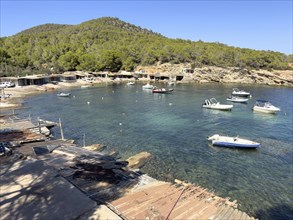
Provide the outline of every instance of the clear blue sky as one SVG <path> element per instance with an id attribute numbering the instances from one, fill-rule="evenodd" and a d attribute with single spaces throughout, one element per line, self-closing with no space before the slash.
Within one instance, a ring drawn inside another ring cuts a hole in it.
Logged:
<path id="1" fill-rule="evenodd" d="M 292 7 L 293 9 L 292 0 L 285 0 L 255 1 L 251 0 L 237 1 L 191 1 L 149 1 L 78 1 L 29 1 L 1 0 L 1 27 L 0 31 L 1 37 L 13 35 L 23 30 L 39 25 L 47 23 L 68 24 L 79 24 L 85 21 L 106 16 L 116 17 L 122 20 L 141 27 L 146 28 L 170 38 L 175 38 L 188 39 L 194 41 L 201 40 L 207 42 L 220 42 L 232 46 L 262 50 L 270 50 L 277 51 L 288 54 L 292 54 Z"/>

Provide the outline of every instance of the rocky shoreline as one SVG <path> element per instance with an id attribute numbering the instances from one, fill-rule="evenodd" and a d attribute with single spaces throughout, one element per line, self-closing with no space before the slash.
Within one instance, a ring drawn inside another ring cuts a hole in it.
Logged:
<path id="1" fill-rule="evenodd" d="M 188 65 L 182 64 L 163 64 L 155 66 L 139 67 L 138 66 L 137 70 L 143 70 L 149 73 L 161 73 L 175 77 L 174 76 L 180 73 L 184 69 L 188 69 L 193 70 L 193 73 L 185 73 L 183 78 L 182 83 L 207 83 L 211 82 L 222 83 L 229 83 L 250 84 L 254 84 L 276 86 L 282 86 L 293 87 L 293 70 L 274 70 L 270 71 L 266 70 L 251 70 L 238 68 L 234 67 L 224 68 L 212 66 L 208 66 L 199 68 L 191 69 L 189 63 Z"/>
<path id="2" fill-rule="evenodd" d="M 180 64 L 160 64 L 162 65 L 150 66 L 140 66 L 134 71 L 143 71 L 149 74 L 154 74 L 159 73 L 168 76 L 172 79 L 179 75 L 183 75 L 183 79 L 175 83 L 218 83 L 225 84 L 229 83 L 242 84 L 253 84 L 275 86 L 293 87 L 293 70 L 275 70 L 271 71 L 263 70 L 251 70 L 236 68 L 224 68 L 209 66 L 207 67 L 195 68 L 192 73 L 181 73 L 185 69 L 190 69 L 190 65 Z M 96 78 L 93 82 L 89 83 L 79 79 L 75 82 L 59 82 L 57 85 L 49 83 L 40 86 L 34 85 L 10 88 L 5 88 L 5 94 L 9 94 L 9 98 L 4 99 L 0 99 L 0 109 L 7 108 L 20 108 L 23 98 L 28 96 L 52 91 L 68 89 L 69 88 L 85 86 L 93 86 L 99 84 L 105 83 L 105 84 L 118 82 L 109 78 Z M 132 79 L 119 79 L 119 82 L 129 81 Z M 138 81 L 153 81 L 146 78 L 142 79 Z"/>

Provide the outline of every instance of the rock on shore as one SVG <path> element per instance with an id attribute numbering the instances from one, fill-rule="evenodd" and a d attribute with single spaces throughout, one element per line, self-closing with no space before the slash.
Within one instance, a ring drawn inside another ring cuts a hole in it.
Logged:
<path id="1" fill-rule="evenodd" d="M 128 167 L 132 169 L 138 169 L 144 166 L 147 161 L 151 158 L 151 154 L 147 152 L 141 152 L 127 159 L 128 163 Z"/>

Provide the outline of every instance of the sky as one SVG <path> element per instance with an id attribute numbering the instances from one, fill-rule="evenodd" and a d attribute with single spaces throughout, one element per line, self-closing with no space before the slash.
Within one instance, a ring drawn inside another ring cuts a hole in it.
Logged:
<path id="1" fill-rule="evenodd" d="M 45 0 L 41 1 L 11 0 L 0 0 L 0 37 L 11 36 L 19 32 L 35 26 L 48 23 L 63 24 L 79 24 L 89 20 L 107 16 L 110 17 L 115 17 L 126 22 L 151 30 L 169 38 L 177 38 L 195 41 L 201 40 L 205 42 L 219 42 L 230 46 L 260 50 L 267 50 L 276 51 L 287 54 L 293 54 L 292 37 L 292 20 L 293 0 L 230 0 L 224 1 L 220 0 L 206 1 L 195 0 L 183 1 L 170 0 L 160 1 L 151 0 L 145 1 L 133 0 L 129 1 L 115 0 L 101 1 L 97 0 L 85 1 L 53 1 Z"/>

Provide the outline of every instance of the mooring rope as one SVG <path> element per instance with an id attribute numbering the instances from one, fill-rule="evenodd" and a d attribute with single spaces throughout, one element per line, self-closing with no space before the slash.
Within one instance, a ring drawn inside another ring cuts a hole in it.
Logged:
<path id="1" fill-rule="evenodd" d="M 181 192 L 179 196 L 174 204 L 172 208 L 165 219 L 165 220 L 169 220 L 168 219 L 171 214 L 173 210 L 177 204 L 182 195 L 186 189 L 188 187 L 184 187 L 184 188 Z"/>

